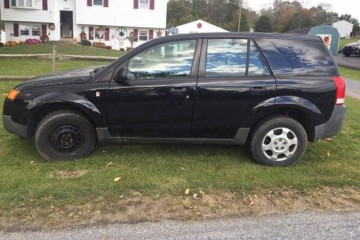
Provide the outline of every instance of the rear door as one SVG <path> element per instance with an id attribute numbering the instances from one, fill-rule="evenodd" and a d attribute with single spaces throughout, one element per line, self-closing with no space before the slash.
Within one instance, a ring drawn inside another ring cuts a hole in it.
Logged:
<path id="1" fill-rule="evenodd" d="M 276 94 L 276 82 L 263 58 L 253 40 L 249 39 L 233 38 L 209 38 L 203 42 L 198 81 L 196 92 L 197 100 L 195 105 L 193 123 L 193 138 L 234 139 L 240 127 L 246 129 L 251 127 L 251 117 L 254 113 L 254 109 L 267 101 L 274 101 Z"/>

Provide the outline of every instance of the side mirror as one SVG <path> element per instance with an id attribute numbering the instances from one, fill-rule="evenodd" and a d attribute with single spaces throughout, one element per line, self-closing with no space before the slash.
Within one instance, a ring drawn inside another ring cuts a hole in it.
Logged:
<path id="1" fill-rule="evenodd" d="M 114 77 L 114 81 L 119 84 L 124 84 L 122 83 L 129 81 L 127 80 L 131 80 L 135 79 L 135 77 L 134 73 L 133 73 L 127 68 L 123 67 L 119 69 L 118 70 Z"/>

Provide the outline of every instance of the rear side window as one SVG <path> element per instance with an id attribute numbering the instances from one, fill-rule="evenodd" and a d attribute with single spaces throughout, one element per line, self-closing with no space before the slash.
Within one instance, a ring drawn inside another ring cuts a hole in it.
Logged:
<path id="1" fill-rule="evenodd" d="M 206 62 L 206 77 L 215 77 L 238 76 L 254 76 L 269 75 L 269 72 L 265 63 L 260 53 L 252 42 L 247 39 L 209 39 L 208 42 Z"/>
<path id="2" fill-rule="evenodd" d="M 305 41 L 281 39 L 268 39 L 265 47 L 263 51 L 274 73 L 278 75 L 297 75 L 301 76 L 322 75 L 337 75 L 337 71 L 336 66 L 330 53 L 321 41 Z"/>

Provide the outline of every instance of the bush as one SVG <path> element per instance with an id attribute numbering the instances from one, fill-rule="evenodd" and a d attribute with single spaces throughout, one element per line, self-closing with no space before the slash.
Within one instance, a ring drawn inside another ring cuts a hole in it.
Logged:
<path id="1" fill-rule="evenodd" d="M 95 47 L 102 48 L 106 48 L 106 47 L 105 43 L 99 42 L 94 42 L 93 45 Z"/>
<path id="2" fill-rule="evenodd" d="M 4 45 L 4 44 L 0 42 L 0 47 L 3 47 Z"/>
<path id="3" fill-rule="evenodd" d="M 41 44 L 41 40 L 37 39 L 33 39 L 35 38 L 31 39 L 26 39 L 25 43 L 26 41 L 26 44 L 33 44 L 34 45 Z"/>
<path id="4" fill-rule="evenodd" d="M 7 41 L 5 44 L 5 46 L 15 46 L 19 44 L 15 41 Z"/>
<path id="5" fill-rule="evenodd" d="M 49 42 L 49 36 L 45 34 L 43 34 L 40 39 L 41 39 L 42 43 L 45 43 Z"/>
<path id="6" fill-rule="evenodd" d="M 104 48 L 108 49 L 112 49 L 112 46 L 107 46 Z"/>
<path id="7" fill-rule="evenodd" d="M 87 46 L 91 46 L 92 45 L 90 41 L 88 40 L 83 40 L 79 43 L 82 45 Z"/>

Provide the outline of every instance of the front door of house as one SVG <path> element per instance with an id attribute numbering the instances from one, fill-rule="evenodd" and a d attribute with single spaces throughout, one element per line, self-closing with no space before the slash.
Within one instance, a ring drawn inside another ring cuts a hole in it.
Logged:
<path id="1" fill-rule="evenodd" d="M 72 38 L 73 36 L 73 12 L 71 11 L 60 11 L 60 16 L 61 34 L 61 38 Z"/>

